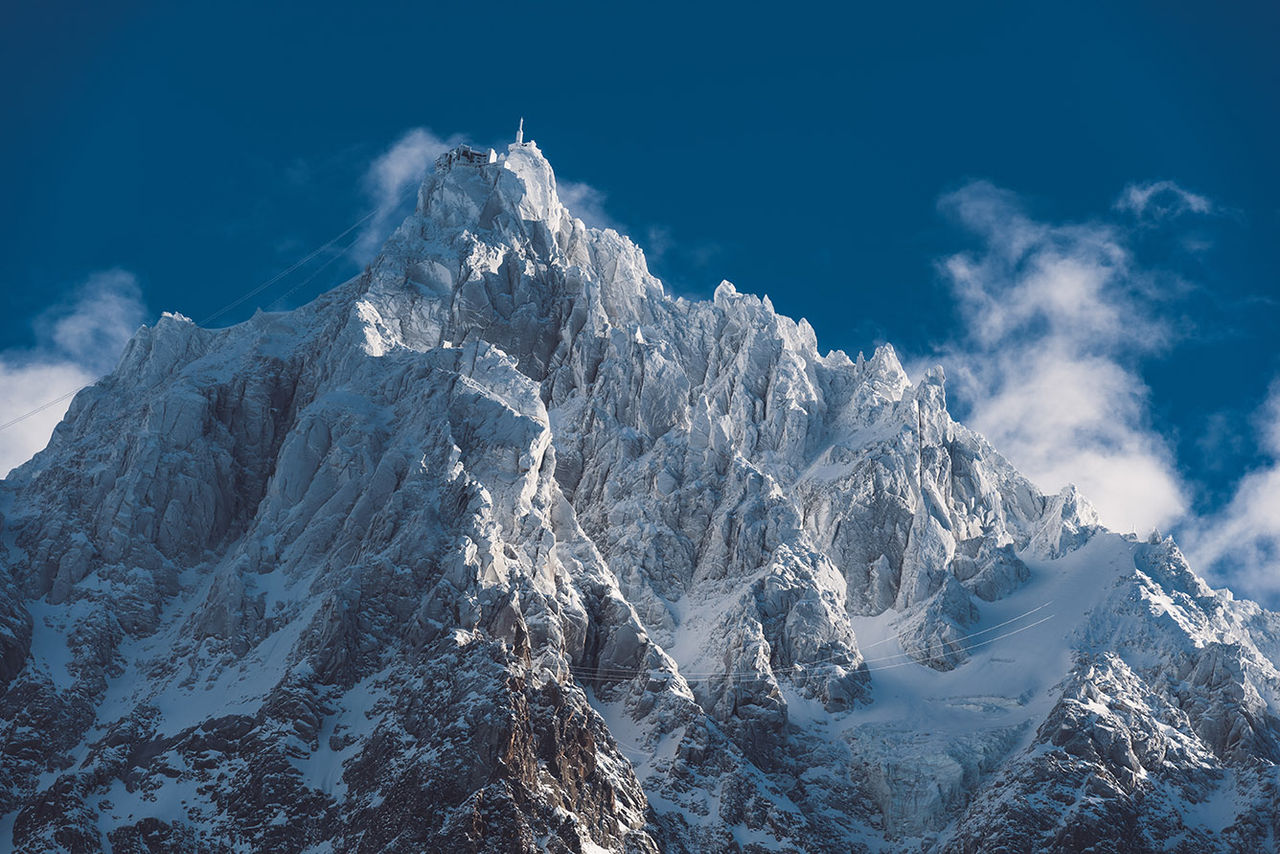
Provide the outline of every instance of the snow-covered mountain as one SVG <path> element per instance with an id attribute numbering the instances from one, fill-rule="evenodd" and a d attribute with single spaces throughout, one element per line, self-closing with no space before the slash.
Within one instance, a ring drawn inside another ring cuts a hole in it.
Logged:
<path id="1" fill-rule="evenodd" d="M 1205 586 L 1169 540 L 1145 542 L 1106 531 L 1074 489 L 1045 497 L 980 437 L 948 417 L 941 370 L 913 385 L 888 345 L 867 358 L 820 352 L 812 329 L 724 282 L 710 302 L 671 298 L 627 237 L 586 227 L 560 204 L 552 169 L 532 142 L 497 156 L 460 149 L 441 159 L 411 214 L 364 273 L 302 308 L 211 331 L 173 314 L 136 333 L 114 373 L 78 396 L 45 450 L 1 484 L 0 596 L 0 843 L 24 851 L 698 851 L 1265 851 L 1280 845 L 1280 616 Z"/>

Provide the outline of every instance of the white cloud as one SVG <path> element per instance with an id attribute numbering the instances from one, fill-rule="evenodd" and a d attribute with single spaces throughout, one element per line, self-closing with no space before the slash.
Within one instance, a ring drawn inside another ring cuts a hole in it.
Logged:
<path id="1" fill-rule="evenodd" d="M 1215 514 L 1194 521 L 1183 535 L 1186 550 L 1196 567 L 1215 583 L 1229 582 L 1245 594 L 1274 606 L 1280 599 L 1280 379 L 1272 383 L 1268 398 L 1255 417 L 1259 445 L 1268 458 L 1259 468 L 1245 474 L 1238 484 L 1230 501 Z"/>
<path id="2" fill-rule="evenodd" d="M 1136 268 L 1121 231 L 1104 224 L 1047 224 L 1028 217 L 1015 195 L 979 181 L 943 198 L 939 206 L 982 239 L 982 251 L 951 256 L 939 265 L 958 301 L 966 332 L 940 353 L 958 399 L 970 409 L 967 420 L 1038 485 L 1050 492 L 1074 482 L 1097 508 L 1105 524 L 1115 529 L 1143 531 L 1172 523 L 1186 512 L 1186 499 L 1168 446 L 1147 424 L 1147 388 L 1132 365 L 1137 358 L 1165 346 L 1170 335 L 1146 297 L 1153 289 L 1150 275 Z"/>
<path id="3" fill-rule="evenodd" d="M 1139 220 L 1117 223 L 1052 224 L 1031 219 L 1015 195 L 980 182 L 942 199 L 941 207 L 982 239 L 982 250 L 946 258 L 940 266 L 956 297 L 966 331 L 941 353 L 959 401 L 972 409 L 966 420 L 1044 489 L 1052 491 L 1071 481 L 1077 484 L 1112 529 L 1139 531 L 1174 525 L 1194 567 L 1215 583 L 1229 583 L 1244 594 L 1273 604 L 1280 599 L 1280 377 L 1253 419 L 1264 462 L 1241 478 L 1229 502 L 1207 516 L 1188 515 L 1187 488 L 1178 475 L 1169 445 L 1148 424 L 1148 389 L 1135 367 L 1139 358 L 1157 353 L 1171 342 L 1171 328 L 1161 317 L 1158 292 L 1172 290 L 1166 277 L 1137 263 L 1131 251 L 1144 227 L 1186 214 L 1229 214 L 1208 199 L 1186 191 L 1170 181 L 1128 186 L 1115 207 Z"/>
<path id="4" fill-rule="evenodd" d="M 1215 208 L 1211 201 L 1204 196 L 1187 191 L 1171 180 L 1162 180 L 1128 185 L 1115 203 L 1115 209 L 1132 214 L 1140 219 L 1159 220 L 1172 218 L 1188 213 L 1206 215 L 1214 212 Z"/>
<path id="5" fill-rule="evenodd" d="M 585 183 L 557 180 L 557 194 L 564 205 L 572 215 L 581 219 L 589 227 L 601 229 L 610 228 L 620 230 L 618 223 L 605 211 L 606 194 L 599 190 Z"/>
<path id="6" fill-rule="evenodd" d="M 145 310 L 135 276 L 123 270 L 112 270 L 94 274 L 78 288 L 71 300 L 46 310 L 33 322 L 37 338 L 34 348 L 0 351 L 0 399 L 5 403 L 0 422 L 6 422 L 92 382 L 112 368 L 126 342 L 144 320 Z M 24 462 L 47 444 L 51 432 L 71 404 L 69 398 L 0 431 L 0 474 Z"/>
<path id="7" fill-rule="evenodd" d="M 386 237 L 394 215 L 403 208 L 411 195 L 408 190 L 418 187 L 438 156 L 459 144 L 462 140 L 457 135 L 442 139 L 429 129 L 419 127 L 407 131 L 371 163 L 363 179 L 364 188 L 373 203 L 375 212 L 361 233 L 354 250 L 357 257 L 366 260 L 372 256 Z"/>

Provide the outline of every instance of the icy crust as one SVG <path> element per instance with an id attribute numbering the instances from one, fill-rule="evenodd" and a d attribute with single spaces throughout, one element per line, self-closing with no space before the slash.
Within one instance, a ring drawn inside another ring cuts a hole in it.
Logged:
<path id="1" fill-rule="evenodd" d="M 1263 850 L 1276 846 L 1280 617 L 1204 587 L 1169 542 L 1145 544 L 1107 533 L 1075 489 L 1043 497 L 980 437 L 950 419 L 940 370 L 912 384 L 889 345 L 867 358 L 819 352 L 812 328 L 724 282 L 709 302 L 669 298 L 625 236 L 587 228 L 560 204 L 551 167 L 531 143 L 488 163 L 455 162 L 423 183 L 417 207 L 364 274 L 299 310 L 210 331 L 172 314 L 134 337 L 113 375 L 79 395 L 45 451 L 2 484 L 0 723 L 5 736 L 0 830 L 21 850 L 542 851 L 1158 850 L 1162 838 L 1189 851 Z"/>

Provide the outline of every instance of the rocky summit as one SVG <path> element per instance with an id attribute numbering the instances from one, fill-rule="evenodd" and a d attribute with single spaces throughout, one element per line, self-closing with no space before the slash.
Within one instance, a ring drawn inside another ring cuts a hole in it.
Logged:
<path id="1" fill-rule="evenodd" d="M 134 335 L 114 372 L 78 395 L 44 451 L 0 483 L 0 846 L 27 852 L 1043 852 L 1257 852 L 1280 846 L 1280 616 L 1206 586 L 1170 539 L 1110 533 L 1075 489 L 1045 496 L 981 437 L 950 418 L 940 369 L 913 383 L 888 345 L 867 358 L 819 350 L 812 327 L 723 282 L 710 302 L 671 297 L 626 236 L 587 227 L 560 203 L 553 171 L 534 143 L 518 142 L 502 154 L 462 147 L 442 157 L 419 191 L 416 207 L 362 274 L 293 312 L 260 314 L 229 329 L 205 329 L 172 313 Z"/>

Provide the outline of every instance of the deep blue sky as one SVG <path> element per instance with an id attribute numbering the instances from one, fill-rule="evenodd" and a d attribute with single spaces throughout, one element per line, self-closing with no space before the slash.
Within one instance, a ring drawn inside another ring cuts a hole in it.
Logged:
<path id="1" fill-rule="evenodd" d="M 0 316 L 0 350 L 32 344 L 31 319 L 97 270 L 120 267 L 138 275 L 148 307 L 203 317 L 341 229 L 368 205 L 359 181 L 371 159 L 412 126 L 492 144 L 508 138 L 519 115 L 563 178 L 587 183 L 606 194 L 608 212 L 642 243 L 671 245 L 652 265 L 678 292 L 706 296 L 725 277 L 744 291 L 768 292 L 781 312 L 810 318 L 823 345 L 858 351 L 888 339 L 908 354 L 926 354 L 956 334 L 957 309 L 935 263 L 973 240 L 938 210 L 939 197 L 978 178 L 1017 193 L 1034 216 L 1056 224 L 1105 217 L 1126 183 L 1166 179 L 1212 200 L 1221 212 L 1196 226 L 1211 248 L 1189 254 L 1155 232 L 1136 243 L 1146 265 L 1172 271 L 1195 285 L 1167 308 L 1185 336 L 1141 365 L 1153 427 L 1169 441 L 1203 513 L 1225 500 L 1242 472 L 1262 462 L 1250 419 L 1279 370 L 1280 201 L 1279 16 L 1273 3 L 964 3 L 856 5 L 581 4 L 421 3 L 366 8 L 348 3 L 276 4 L 66 3 L 10 4 L 0 28 L 0 108 L 5 131 L 0 137 L 0 282 L 9 309 Z"/>

